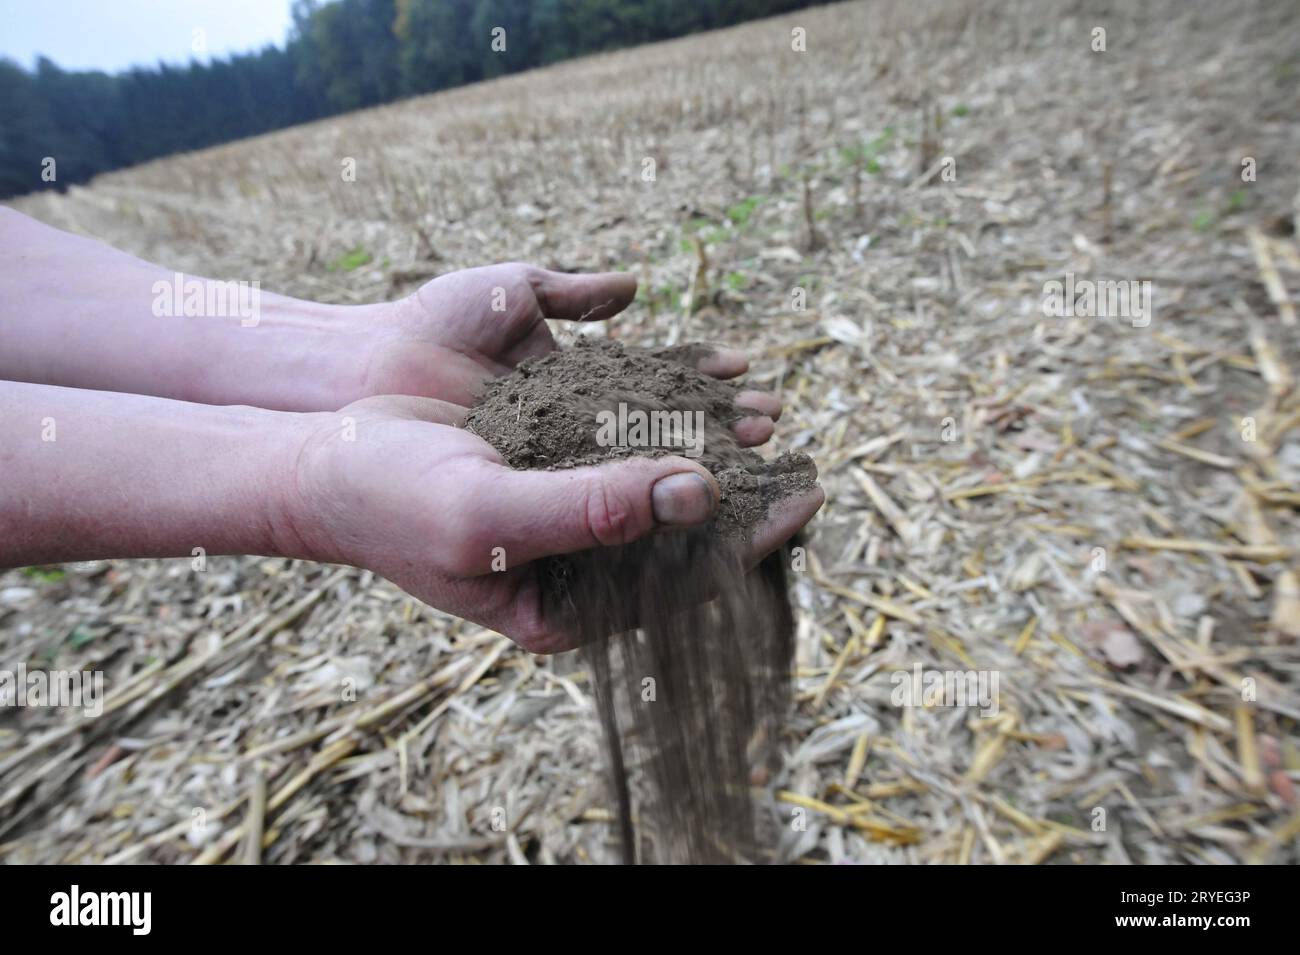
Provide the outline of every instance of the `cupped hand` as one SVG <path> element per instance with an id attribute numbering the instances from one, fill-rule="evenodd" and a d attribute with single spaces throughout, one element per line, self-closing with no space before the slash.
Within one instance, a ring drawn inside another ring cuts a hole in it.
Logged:
<path id="1" fill-rule="evenodd" d="M 427 604 L 501 632 L 531 652 L 546 653 L 572 648 L 577 640 L 562 621 L 548 617 L 537 561 L 547 556 L 628 543 L 650 533 L 707 522 L 719 502 L 719 488 L 707 469 L 684 457 L 636 458 L 599 466 L 555 471 L 513 471 L 489 444 L 461 427 L 466 409 L 434 398 L 391 396 L 358 400 L 335 414 L 312 414 L 298 452 L 288 516 L 302 556 L 364 567 L 382 575 Z M 746 557 L 752 565 L 792 537 L 811 517 L 825 499 L 820 487 L 776 507 L 751 540 Z"/>
<path id="2" fill-rule="evenodd" d="M 427 397 L 469 406 L 484 380 L 505 374 L 526 358 L 543 355 L 557 348 L 546 318 L 581 322 L 605 320 L 624 310 L 636 296 L 637 280 L 629 273 L 565 274 L 515 262 L 452 272 L 431 280 L 410 296 L 386 306 L 383 320 L 367 326 L 376 338 L 368 360 L 365 393 L 373 395 L 401 394 Z M 742 391 L 736 404 L 748 413 L 733 426 L 741 443 L 751 447 L 769 439 L 782 410 L 780 401 L 766 392 Z M 730 379 L 746 372 L 749 363 L 742 352 L 719 347 L 697 359 L 696 369 L 715 378 Z"/>

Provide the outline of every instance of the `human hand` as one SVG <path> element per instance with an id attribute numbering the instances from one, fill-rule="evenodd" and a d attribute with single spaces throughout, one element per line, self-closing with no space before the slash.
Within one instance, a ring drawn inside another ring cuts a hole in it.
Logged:
<path id="1" fill-rule="evenodd" d="M 627 543 L 662 529 L 687 527 L 707 521 L 718 504 L 719 488 L 707 469 L 684 457 L 636 458 L 599 466 L 555 471 L 515 471 L 484 440 L 459 427 L 466 409 L 434 398 L 391 396 L 360 400 L 334 414 L 313 415 L 299 450 L 287 516 L 302 557 L 360 566 L 375 571 L 426 603 L 501 632 L 529 651 L 548 654 L 577 645 L 565 622 L 548 615 L 537 560 L 547 556 Z M 744 557 L 751 566 L 793 536 L 820 507 L 825 495 L 816 488 L 776 507 L 752 537 Z"/>
<path id="2" fill-rule="evenodd" d="M 485 379 L 506 374 L 525 358 L 543 355 L 557 348 L 545 318 L 582 322 L 608 319 L 625 309 L 635 297 L 637 281 L 630 273 L 570 274 L 514 263 L 455 271 L 434 279 L 406 298 L 358 316 L 372 330 L 373 344 L 368 348 L 364 395 L 404 394 L 434 398 L 468 407 Z M 782 403 L 768 392 L 744 391 L 737 396 L 737 406 L 749 412 L 733 426 L 742 444 L 752 446 L 769 440 Z M 747 371 L 749 361 L 737 350 L 718 348 L 700 358 L 695 366 L 705 374 L 726 380 Z"/>

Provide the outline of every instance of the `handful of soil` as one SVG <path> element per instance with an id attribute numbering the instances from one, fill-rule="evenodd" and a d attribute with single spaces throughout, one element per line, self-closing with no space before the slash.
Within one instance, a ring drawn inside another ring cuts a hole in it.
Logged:
<path id="1" fill-rule="evenodd" d="M 700 528 L 651 535 L 624 547 L 597 549 L 546 561 L 548 612 L 566 613 L 574 622 L 590 662 L 626 861 L 757 862 L 767 855 L 751 795 L 751 777 L 775 769 L 778 732 L 789 706 L 794 627 L 785 580 L 786 552 L 769 554 L 752 574 L 743 564 L 744 545 L 776 501 L 814 486 L 817 470 L 808 456 L 789 452 L 770 462 L 740 445 L 731 427 L 745 413 L 734 405 L 738 386 L 704 375 L 693 366 L 709 346 L 644 349 L 584 338 L 576 346 L 524 361 L 510 374 L 490 382 L 468 415 L 467 427 L 494 446 L 515 469 L 554 469 L 596 464 L 629 455 L 685 454 L 711 470 L 722 491 L 715 519 Z"/>
<path id="2" fill-rule="evenodd" d="M 522 362 L 511 374 L 491 381 L 468 415 L 467 427 L 494 446 L 512 468 L 555 469 L 597 464 L 626 456 L 684 455 L 696 459 L 714 475 L 723 491 L 714 532 L 731 540 L 747 538 L 775 501 L 814 486 L 817 468 L 805 453 L 787 452 L 770 462 L 740 445 L 730 427 L 745 414 L 734 405 L 739 387 L 696 371 L 694 365 L 710 346 L 695 344 L 655 349 L 628 347 L 614 341 L 585 338 L 572 347 Z M 620 422 L 627 443 L 607 439 L 620 436 Z"/>

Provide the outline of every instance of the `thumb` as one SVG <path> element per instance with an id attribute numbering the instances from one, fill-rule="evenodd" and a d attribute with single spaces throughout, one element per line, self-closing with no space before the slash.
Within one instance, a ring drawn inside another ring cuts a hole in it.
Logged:
<path id="1" fill-rule="evenodd" d="M 483 530 L 495 545 L 504 546 L 511 564 L 516 566 L 545 556 L 629 543 L 659 528 L 686 527 L 704 523 L 712 517 L 721 495 L 716 481 L 706 468 L 684 457 L 673 456 L 654 459 L 632 458 L 616 463 L 558 471 L 517 471 L 491 464 L 496 470 Z"/>
<path id="2" fill-rule="evenodd" d="M 576 321 L 596 321 L 606 319 L 624 310 L 634 299 L 638 283 L 634 275 L 623 272 L 601 273 L 565 273 L 533 268 L 528 275 L 544 317 Z"/>

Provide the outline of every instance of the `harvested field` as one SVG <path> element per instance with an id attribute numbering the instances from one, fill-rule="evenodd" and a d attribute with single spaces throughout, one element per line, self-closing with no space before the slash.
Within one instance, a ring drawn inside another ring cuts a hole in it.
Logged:
<path id="1" fill-rule="evenodd" d="M 811 454 L 827 494 L 794 579 L 798 701 L 781 741 L 786 763 L 762 797 L 783 832 L 778 861 L 885 863 L 1295 863 L 1300 860 L 1300 389 L 1300 244 L 1300 7 L 1283 2 L 1006 2 L 886 0 L 836 5 L 417 99 L 108 175 L 86 187 L 14 201 L 19 210 L 173 268 L 334 303 L 402 296 L 439 272 L 511 259 L 567 270 L 633 269 L 642 279 L 636 304 L 597 333 L 645 346 L 716 340 L 751 351 L 750 383 L 780 391 L 786 408 L 770 448 Z M 201 572 L 189 560 L 111 561 L 0 573 L 0 664 L 104 670 L 109 698 L 96 721 L 51 709 L 0 709 L 0 862 L 603 862 L 616 860 L 589 677 L 575 656 L 532 657 L 498 635 L 432 610 L 365 571 L 279 560 L 210 557 Z M 898 705 L 914 674 L 995 692 L 974 706 Z M 1070 314 L 1047 314 L 1057 282 Z"/>

